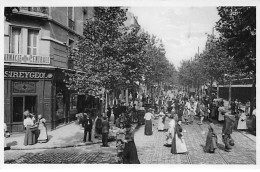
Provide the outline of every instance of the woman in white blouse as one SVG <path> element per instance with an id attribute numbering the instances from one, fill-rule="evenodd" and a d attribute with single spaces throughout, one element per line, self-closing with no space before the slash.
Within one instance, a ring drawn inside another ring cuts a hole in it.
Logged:
<path id="1" fill-rule="evenodd" d="M 147 113 L 146 113 L 144 117 L 145 121 L 145 130 L 144 134 L 147 135 L 152 135 L 153 131 L 152 133 L 152 122 L 151 118 L 155 118 L 154 117 L 152 113 L 152 109 L 149 109 Z"/>
<path id="2" fill-rule="evenodd" d="M 164 131 L 164 124 L 165 126 L 164 121 L 165 116 L 164 111 L 164 107 L 161 107 L 161 110 L 159 114 L 158 123 L 158 131 Z"/>

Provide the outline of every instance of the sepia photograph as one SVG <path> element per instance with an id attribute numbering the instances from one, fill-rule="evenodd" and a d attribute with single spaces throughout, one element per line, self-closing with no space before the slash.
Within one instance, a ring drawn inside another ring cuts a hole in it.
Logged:
<path id="1" fill-rule="evenodd" d="M 200 5 L 194 2 L 177 5 L 169 1 L 154 1 L 154 5 L 140 1 L 141 5 L 134 1 L 124 4 L 107 3 L 94 5 L 86 3 L 75 4 L 65 1 L 56 5 L 49 2 L 44 6 L 41 0 L 40 6 L 31 3 L 6 5 L 2 6 L 3 14 L 3 38 L 2 45 L 4 56 L 2 65 L 3 71 L 2 86 L 4 142 L 3 160 L 5 164 L 145 164 L 220 165 L 257 165 L 256 138 L 256 72 L 256 18 L 258 1 L 253 0 L 247 5 L 207 3 Z"/>

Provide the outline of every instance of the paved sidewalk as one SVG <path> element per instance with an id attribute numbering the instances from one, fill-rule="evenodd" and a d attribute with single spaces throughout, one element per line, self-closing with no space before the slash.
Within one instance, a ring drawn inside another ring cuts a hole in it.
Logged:
<path id="1" fill-rule="evenodd" d="M 37 143 L 34 145 L 30 145 L 24 146 L 24 134 L 15 135 L 11 135 L 11 137 L 7 138 L 6 141 L 7 145 L 11 147 L 11 150 L 33 149 L 43 149 L 58 148 L 65 147 L 82 146 L 90 144 L 101 143 L 101 140 L 93 138 L 92 136 L 92 142 L 88 142 L 84 143 L 83 140 L 84 133 L 84 129 L 79 125 L 74 122 L 71 123 L 65 126 L 63 126 L 55 130 L 51 131 L 48 132 L 48 136 L 49 140 L 47 143 Z"/>

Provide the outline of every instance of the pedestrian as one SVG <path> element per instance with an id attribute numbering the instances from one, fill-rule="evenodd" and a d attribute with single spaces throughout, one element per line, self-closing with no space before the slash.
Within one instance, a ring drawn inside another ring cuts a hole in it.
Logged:
<path id="1" fill-rule="evenodd" d="M 46 143 L 48 140 L 47 130 L 46 125 L 46 121 L 40 113 L 38 116 L 38 120 L 37 125 L 38 123 L 39 136 L 37 140 L 38 140 L 38 143 Z"/>
<path id="2" fill-rule="evenodd" d="M 95 130 L 95 138 L 100 138 L 102 134 L 102 121 L 101 114 L 99 114 L 95 120 L 94 124 L 95 128 L 94 126 Z"/>
<path id="3" fill-rule="evenodd" d="M 246 123 L 247 119 L 246 115 L 242 109 L 237 110 L 239 111 L 240 116 L 238 121 L 237 130 L 247 130 L 248 128 L 247 129 L 247 124 Z"/>
<path id="4" fill-rule="evenodd" d="M 86 138 L 88 134 L 88 140 L 90 143 L 91 139 L 92 127 L 93 123 L 91 117 L 90 119 L 90 115 L 88 112 L 87 115 L 84 115 L 82 123 L 84 130 L 84 135 L 83 142 L 86 142 Z"/>
<path id="5" fill-rule="evenodd" d="M 188 126 L 189 122 L 189 111 L 187 106 L 184 106 L 183 114 L 183 118 L 186 125 L 187 124 Z"/>
<path id="6" fill-rule="evenodd" d="M 204 118 L 206 113 L 206 109 L 207 110 L 204 104 L 200 102 L 199 105 L 200 103 L 199 107 L 198 107 L 200 112 L 198 112 L 198 114 L 200 117 L 200 121 L 199 125 L 202 125 L 203 123 Z"/>
<path id="7" fill-rule="evenodd" d="M 255 133 L 256 129 L 256 106 L 254 105 L 252 113 L 252 120 L 253 118 L 252 123 L 252 129 Z"/>
<path id="8" fill-rule="evenodd" d="M 216 148 L 217 148 L 217 138 L 215 127 L 213 123 L 212 118 L 211 120 L 209 117 L 208 122 L 209 120 L 208 131 L 209 129 L 206 141 L 206 145 L 205 146 L 204 151 L 210 153 L 214 153 Z"/>
<path id="9" fill-rule="evenodd" d="M 164 122 L 165 116 L 164 111 L 164 107 L 161 107 L 161 110 L 159 114 L 158 125 L 158 129 L 159 133 L 160 131 L 164 131 Z"/>
<path id="10" fill-rule="evenodd" d="M 27 110 L 23 113 L 26 119 L 24 119 L 24 126 L 26 130 L 25 134 L 24 143 L 25 146 L 30 145 L 32 145 L 36 143 L 36 135 L 34 131 L 32 130 L 31 131 L 31 127 L 33 129 L 34 125 L 33 121 L 28 110 Z"/>
<path id="11" fill-rule="evenodd" d="M 120 122 L 119 127 L 116 134 L 116 141 L 117 153 L 118 161 L 119 163 L 123 163 L 123 158 L 124 142 L 125 138 L 126 130 L 123 123 L 121 123 Z"/>
<path id="12" fill-rule="evenodd" d="M 111 115 L 111 108 L 109 104 L 107 108 L 107 113 L 108 121 L 110 121 Z"/>
<path id="13" fill-rule="evenodd" d="M 105 147 L 109 147 L 108 145 L 108 141 L 109 127 L 110 129 L 109 123 L 107 119 L 107 116 L 103 116 L 102 127 L 102 144 L 104 144 L 100 146 Z"/>
<path id="14" fill-rule="evenodd" d="M 218 115 L 218 120 L 219 122 L 223 122 L 224 120 L 224 116 L 226 111 L 224 106 L 224 102 L 222 101 L 221 100 L 220 105 L 218 109 L 219 114 Z"/>
<path id="15" fill-rule="evenodd" d="M 114 116 L 114 124 L 116 124 L 116 121 L 120 114 L 120 112 L 119 103 L 118 106 L 117 104 L 113 110 Z"/>
<path id="16" fill-rule="evenodd" d="M 152 114 L 152 110 L 153 109 L 149 108 L 147 113 L 146 113 L 144 117 L 145 121 L 145 125 L 144 134 L 147 135 L 151 135 L 153 134 L 152 127 L 152 118 L 154 118 L 154 115 Z"/>
<path id="17" fill-rule="evenodd" d="M 174 136 L 175 129 L 176 123 L 176 121 L 177 115 L 176 115 L 171 114 L 169 118 L 170 118 L 169 127 L 169 128 L 166 135 L 166 144 L 165 142 L 164 146 L 169 147 L 171 147 L 173 138 Z M 175 118 L 174 116 L 175 116 L 176 116 Z"/>
<path id="18" fill-rule="evenodd" d="M 234 145 L 234 141 L 231 136 L 232 132 L 232 130 L 234 126 L 235 119 L 233 115 L 225 114 L 224 119 L 224 124 L 222 130 L 222 140 L 225 145 L 225 151 L 230 152 L 232 148 L 233 147 L 230 147 Z"/>
<path id="19" fill-rule="evenodd" d="M 131 128 L 131 124 L 130 126 L 129 124 L 125 126 L 126 128 L 126 133 L 124 143 L 125 141 L 125 145 L 123 153 L 123 164 L 140 164 L 140 163 L 137 152 L 136 146 L 134 140 L 134 133 Z"/>
<path id="20" fill-rule="evenodd" d="M 175 128 L 174 137 L 172 141 L 171 149 L 171 153 L 174 154 L 183 153 L 187 153 L 187 149 L 183 135 L 183 130 L 181 126 L 181 121 L 178 121 L 178 122 Z"/>

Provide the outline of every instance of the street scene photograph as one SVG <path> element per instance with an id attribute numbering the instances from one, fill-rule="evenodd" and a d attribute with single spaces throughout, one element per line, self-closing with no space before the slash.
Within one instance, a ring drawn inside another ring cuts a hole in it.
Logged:
<path id="1" fill-rule="evenodd" d="M 33 6 L 27 5 L 4 6 L 4 35 L 3 48 L 4 52 L 3 97 L 4 107 L 3 111 L 4 145 L 3 157 L 5 165 L 10 164 L 146 164 L 223 165 L 257 165 L 256 154 L 256 44 L 256 5 L 240 6 L 196 6 L 192 5 L 188 6 L 155 6 L 101 5 L 61 6 Z"/>

